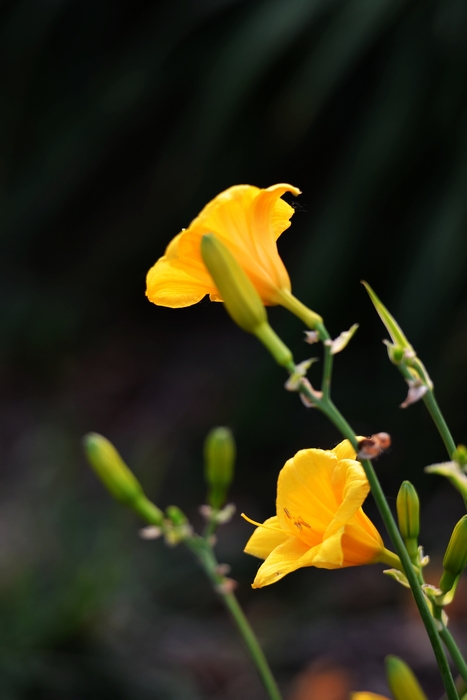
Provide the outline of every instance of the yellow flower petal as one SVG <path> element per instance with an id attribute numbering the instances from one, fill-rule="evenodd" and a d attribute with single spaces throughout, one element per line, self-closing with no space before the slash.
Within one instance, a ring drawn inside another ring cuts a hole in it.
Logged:
<path id="1" fill-rule="evenodd" d="M 375 526 L 361 508 L 347 524 L 345 528 L 345 532 L 342 538 L 342 545 L 344 553 L 344 561 L 343 566 L 350 566 L 366 564 L 376 561 L 384 546 L 381 536 Z"/>
<path id="2" fill-rule="evenodd" d="M 300 568 L 312 566 L 330 569 L 341 568 L 343 560 L 343 551 L 341 545 L 341 540 L 344 528 L 327 540 L 311 548 L 295 537 L 290 537 L 272 551 L 258 571 L 253 584 L 253 588 L 263 587 L 279 580 L 287 574 Z"/>
<path id="3" fill-rule="evenodd" d="M 326 529 L 325 536 L 332 534 L 348 522 L 360 507 L 368 495 L 370 488 L 364 471 L 360 463 L 356 461 L 348 459 L 340 459 L 337 463 L 332 475 L 332 485 L 337 502 L 340 504 L 333 516 L 333 519 Z"/>
<path id="4" fill-rule="evenodd" d="M 246 553 L 263 559 L 266 559 L 274 549 L 288 539 L 288 535 L 279 528 L 278 518 L 274 516 L 264 522 L 265 527 L 258 527 L 250 538 L 244 550 Z M 277 528 L 275 531 L 268 528 Z"/>
<path id="5" fill-rule="evenodd" d="M 179 245 L 182 234 L 181 232 L 170 242 L 163 257 L 159 259 L 149 271 L 146 279 L 147 285 L 146 295 L 153 303 L 174 308 L 184 307 L 197 303 L 208 293 L 213 293 L 217 291 L 205 267 L 187 265 L 183 268 L 179 265 L 178 258 Z"/>
<path id="6" fill-rule="evenodd" d="M 381 695 L 368 692 L 357 692 L 350 695 L 350 700 L 390 700 L 385 696 L 381 696 Z"/>
<path id="7" fill-rule="evenodd" d="M 356 453 L 349 440 L 345 439 L 333 448 L 332 452 L 334 452 L 338 459 L 347 459 L 356 460 Z"/>
<path id="8" fill-rule="evenodd" d="M 343 566 L 344 558 L 342 543 L 345 527 L 343 526 L 331 535 L 324 539 L 322 543 L 309 551 L 313 553 L 313 557 L 309 564 L 303 564 L 306 565 L 312 565 L 321 568 L 331 569 L 340 568 Z"/>
<path id="9" fill-rule="evenodd" d="M 324 533 L 339 505 L 336 499 L 332 485 L 332 476 L 334 469 L 337 465 L 337 458 L 332 452 L 316 449 L 300 450 L 292 459 L 288 460 L 284 467 L 279 474 L 277 498 L 277 513 L 281 527 L 292 536 L 300 535 L 309 546 L 314 546 L 321 542 Z"/>
<path id="10" fill-rule="evenodd" d="M 307 546 L 294 537 L 288 537 L 285 541 L 274 549 L 259 569 L 252 585 L 253 588 L 263 587 L 279 580 L 287 574 L 301 566 L 299 562 L 302 556 L 309 551 Z"/>
<path id="11" fill-rule="evenodd" d="M 163 257 L 158 260 L 148 273 L 146 294 L 151 301 L 157 304 L 174 307 L 187 306 L 197 302 L 207 293 L 214 300 L 222 300 L 205 266 L 200 255 L 200 244 L 203 234 L 212 233 L 226 245 L 244 269 L 265 304 L 277 304 L 279 290 L 290 291 L 290 279 L 277 250 L 276 240 L 289 225 L 294 209 L 280 198 L 286 191 L 296 195 L 300 194 L 299 189 L 287 184 L 278 184 L 263 190 L 249 185 L 242 185 L 231 187 L 214 198 L 191 223 L 188 229 L 177 235 L 169 245 Z"/>

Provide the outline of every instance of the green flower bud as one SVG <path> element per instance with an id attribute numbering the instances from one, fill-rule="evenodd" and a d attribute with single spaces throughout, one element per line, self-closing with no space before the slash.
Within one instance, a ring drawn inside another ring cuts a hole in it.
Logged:
<path id="1" fill-rule="evenodd" d="M 104 485 L 115 499 L 134 510 L 149 524 L 160 525 L 163 519 L 162 512 L 146 498 L 141 485 L 134 475 L 124 462 L 112 443 L 104 437 L 96 433 L 89 433 L 83 439 L 85 454 L 91 466 Z"/>
<path id="2" fill-rule="evenodd" d="M 401 363 L 404 358 L 404 348 L 398 345 L 394 345 L 388 341 L 384 339 L 384 344 L 386 345 L 389 359 L 392 363 L 397 365 Z"/>
<path id="3" fill-rule="evenodd" d="M 427 698 L 410 668 L 403 660 L 398 657 L 390 655 L 385 660 L 387 679 L 389 687 L 395 700 L 427 700 Z"/>
<path id="4" fill-rule="evenodd" d="M 175 526 L 179 526 L 187 524 L 188 520 L 184 513 L 182 512 L 180 508 L 174 505 L 166 507 L 166 514 L 168 518 Z"/>
<path id="5" fill-rule="evenodd" d="M 413 562 L 418 558 L 418 539 L 420 527 L 419 522 L 419 514 L 420 508 L 418 496 L 414 486 L 408 481 L 404 481 L 401 486 L 396 500 L 399 528 L 408 550 L 410 556 Z"/>
<path id="6" fill-rule="evenodd" d="M 458 445 L 452 456 L 453 461 L 457 463 L 461 467 L 465 467 L 467 464 L 467 447 L 464 445 Z"/>
<path id="7" fill-rule="evenodd" d="M 253 334 L 263 343 L 280 365 L 291 369 L 293 365 L 292 354 L 268 324 L 266 310 L 256 289 L 241 266 L 226 246 L 212 234 L 205 234 L 201 242 L 201 254 L 204 262 L 212 278 L 224 301 L 225 306 L 229 314 L 236 324 L 244 330 Z"/>
<path id="8" fill-rule="evenodd" d="M 110 492 L 115 499 L 127 505 L 143 495 L 143 491 L 141 485 L 134 475 L 123 461 L 120 455 L 111 442 L 104 437 L 96 433 L 90 433 L 84 437 L 84 444 L 86 455 L 95 472 Z"/>
<path id="9" fill-rule="evenodd" d="M 212 278 L 224 301 L 227 311 L 235 322 L 244 330 L 251 333 L 255 333 L 256 329 L 267 321 L 266 311 L 258 293 L 243 269 L 229 250 L 221 241 L 212 234 L 203 235 L 201 243 L 201 254 L 204 262 Z"/>
<path id="10" fill-rule="evenodd" d="M 217 427 L 210 431 L 205 441 L 204 449 L 205 465 L 205 478 L 208 485 L 208 494 L 207 499 L 210 506 L 216 510 L 220 509 L 224 505 L 227 495 L 227 491 L 233 479 L 235 458 L 236 451 L 234 438 L 229 428 L 223 427 Z"/>
<path id="11" fill-rule="evenodd" d="M 440 582 L 440 589 L 445 593 L 451 590 L 458 577 L 463 571 L 467 564 L 467 514 L 459 520 L 454 529 L 444 556 L 443 563 L 444 572 Z"/>

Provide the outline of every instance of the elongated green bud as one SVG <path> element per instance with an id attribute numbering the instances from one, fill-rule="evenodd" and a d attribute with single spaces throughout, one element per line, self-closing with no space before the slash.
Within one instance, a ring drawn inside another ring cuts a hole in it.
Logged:
<path id="1" fill-rule="evenodd" d="M 85 454 L 93 470 L 114 498 L 135 511 L 149 524 L 160 525 L 163 520 L 163 513 L 146 498 L 141 485 L 134 475 L 124 462 L 120 455 L 111 442 L 101 435 L 96 433 L 89 433 L 83 439 Z"/>
<path id="2" fill-rule="evenodd" d="M 385 660 L 387 678 L 388 684 L 393 696 L 394 700 L 428 700 L 411 669 L 403 660 L 395 656 L 388 656 Z"/>
<path id="3" fill-rule="evenodd" d="M 467 564 L 467 514 L 459 520 L 453 531 L 443 559 L 443 565 L 444 571 L 440 583 L 440 589 L 445 593 L 451 590 L 458 577 L 463 571 Z"/>
<path id="4" fill-rule="evenodd" d="M 244 330 L 251 333 L 255 333 L 256 329 L 268 320 L 265 308 L 257 291 L 241 266 L 225 245 L 211 233 L 203 236 L 201 243 L 201 254 L 204 262 L 212 278 L 224 301 L 226 309 L 234 321 Z"/>
<path id="5" fill-rule="evenodd" d="M 408 481 L 404 481 L 401 486 L 396 500 L 399 528 L 412 561 L 416 560 L 418 556 L 418 538 L 420 529 L 419 518 L 420 506 L 418 496 L 414 486 Z"/>
<path id="6" fill-rule="evenodd" d="M 226 246 L 212 234 L 207 234 L 202 237 L 201 246 L 201 254 L 204 262 L 212 278 L 224 301 L 225 306 L 229 314 L 236 324 L 244 330 L 256 335 L 271 353 L 278 364 L 287 368 L 292 371 L 293 367 L 293 359 L 290 351 L 273 330 L 268 323 L 266 310 L 256 289 L 241 266 Z"/>
<path id="7" fill-rule="evenodd" d="M 231 430 L 225 427 L 215 427 L 208 435 L 205 441 L 204 447 L 205 467 L 205 477 L 208 488 L 208 492 L 207 499 L 210 506 L 217 510 L 223 507 L 226 500 L 228 489 L 233 479 L 236 450 L 235 443 Z"/>

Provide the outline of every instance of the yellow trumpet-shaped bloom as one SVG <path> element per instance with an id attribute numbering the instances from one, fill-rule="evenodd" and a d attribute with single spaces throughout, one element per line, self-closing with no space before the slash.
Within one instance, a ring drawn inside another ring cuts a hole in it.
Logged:
<path id="1" fill-rule="evenodd" d="M 275 305 L 283 302 L 281 297 L 290 295 L 291 286 L 287 271 L 278 253 L 276 242 L 278 238 L 290 225 L 290 219 L 295 210 L 280 197 L 287 192 L 299 196 L 300 190 L 288 184 L 277 184 L 265 189 L 247 185 L 233 186 L 218 195 L 208 203 L 187 229 L 178 234 L 169 244 L 164 254 L 150 270 L 147 276 L 147 296 L 153 303 L 174 308 L 187 306 L 197 303 L 208 293 L 212 301 L 223 301 L 201 257 L 200 247 L 202 236 L 213 233 L 230 251 L 242 267 L 258 292 L 264 305 Z"/>
<path id="2" fill-rule="evenodd" d="M 246 546 L 245 552 L 265 560 L 259 569 L 253 584 L 254 589 L 271 584 L 298 568 L 310 566 L 331 569 L 373 563 L 380 561 L 398 567 L 398 557 L 385 549 L 380 533 L 363 511 L 361 506 L 369 492 L 369 485 L 361 463 L 355 460 L 356 453 L 348 440 L 344 440 L 332 450 L 309 449 L 301 450 L 287 462 L 279 474 L 276 505 L 278 513 L 257 527 Z"/>

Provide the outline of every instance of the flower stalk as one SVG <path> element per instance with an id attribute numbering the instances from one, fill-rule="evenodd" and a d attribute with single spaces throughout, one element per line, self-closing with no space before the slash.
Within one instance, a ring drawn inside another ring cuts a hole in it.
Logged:
<path id="1" fill-rule="evenodd" d="M 456 448 L 454 440 L 436 400 L 433 389 L 427 391 L 423 398 L 424 403 L 441 437 L 444 443 L 450 458 L 452 458 Z"/>
<path id="2" fill-rule="evenodd" d="M 415 570 L 387 501 L 376 473 L 370 460 L 362 458 L 361 463 L 369 482 L 372 493 L 395 550 L 401 562 L 417 606 L 432 646 L 447 694 L 448 700 L 458 700 L 458 695 L 436 625 L 419 582 L 418 576 Z M 359 446 L 355 433 L 330 398 L 330 390 L 327 396 L 317 397 L 316 393 L 311 390 L 305 381 L 299 385 L 299 392 L 303 395 L 327 416 L 344 437 L 348 439 L 358 453 Z M 323 378 L 330 385 L 331 362 L 328 362 L 327 376 L 325 370 Z"/>
<path id="3" fill-rule="evenodd" d="M 377 475 L 370 460 L 364 459 L 361 462 L 369 482 L 370 488 L 394 548 L 401 562 L 417 606 L 432 646 L 447 694 L 448 700 L 458 700 L 458 695 L 442 644 L 432 615 L 423 592 L 420 587 L 417 575 L 386 499 Z M 330 399 L 323 398 L 317 402 L 315 396 L 305 384 L 301 384 L 299 389 L 309 400 L 313 400 L 317 406 L 334 424 L 344 437 L 348 439 L 358 452 L 358 442 L 354 432 L 349 424 L 335 406 Z"/>
<path id="4" fill-rule="evenodd" d="M 233 581 L 221 573 L 221 569 L 208 539 L 195 536 L 185 541 L 186 546 L 191 550 L 199 562 L 230 615 L 248 651 L 270 700 L 283 700 L 266 658 L 253 630 L 246 617 L 233 591 Z"/>

